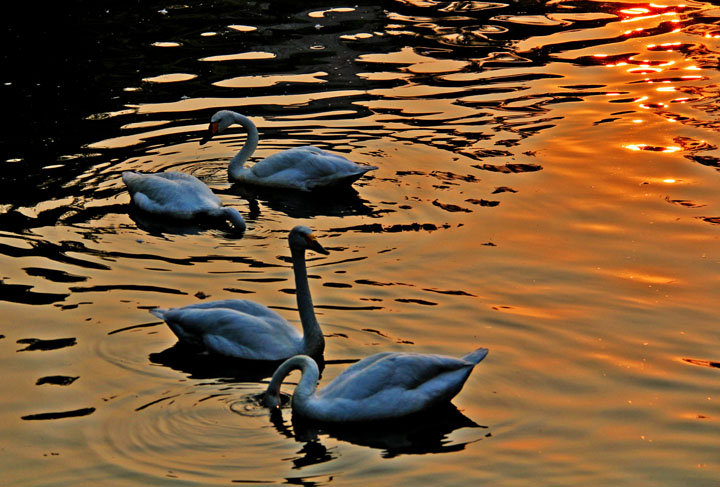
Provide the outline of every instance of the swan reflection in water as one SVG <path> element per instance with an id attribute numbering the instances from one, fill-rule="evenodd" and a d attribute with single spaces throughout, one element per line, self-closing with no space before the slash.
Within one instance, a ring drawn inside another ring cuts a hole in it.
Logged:
<path id="1" fill-rule="evenodd" d="M 303 457 L 292 459 L 297 468 L 318 463 L 323 463 L 333 458 L 332 449 L 325 446 L 322 441 L 323 437 L 329 438 L 360 446 L 381 450 L 381 456 L 387 459 L 410 454 L 449 453 L 463 450 L 468 445 L 489 436 L 488 427 L 477 424 L 466 416 L 451 403 L 446 403 L 418 414 L 391 421 L 382 421 L 357 424 L 338 424 L 314 422 L 293 413 L 290 424 L 284 420 L 281 409 L 271 410 L 270 419 L 273 425 L 280 434 L 306 444 L 299 453 L 304 453 Z M 479 438 L 462 442 L 454 442 L 448 437 L 451 433 L 462 428 L 476 428 L 482 430 Z"/>
<path id="2" fill-rule="evenodd" d="M 155 237 L 161 237 L 165 234 L 176 235 L 197 235 L 207 230 L 221 230 L 228 233 L 227 238 L 242 238 L 244 235 L 244 231 L 239 231 L 224 219 L 218 218 L 208 217 L 204 219 L 188 220 L 170 219 L 143 211 L 139 209 L 131 202 L 128 207 L 127 213 L 139 229 L 140 229 Z"/>
<path id="3" fill-rule="evenodd" d="M 261 361 L 236 359 L 208 353 L 202 348 L 181 342 L 178 342 L 163 351 L 149 354 L 148 358 L 151 363 L 185 373 L 189 379 L 215 379 L 222 382 L 232 383 L 239 382 L 258 382 L 271 377 L 281 361 Z M 324 363 L 319 359 L 319 367 L 324 367 Z"/>
<path id="4" fill-rule="evenodd" d="M 277 212 L 283 213 L 289 217 L 299 219 L 307 219 L 320 216 L 342 217 L 349 216 L 371 216 L 375 214 L 375 210 L 359 194 L 353 187 L 346 187 L 330 188 L 310 193 L 273 188 L 268 188 L 236 183 L 225 193 L 239 196 L 248 201 L 250 206 L 247 220 L 253 220 L 258 218 L 261 212 L 261 205 Z"/>

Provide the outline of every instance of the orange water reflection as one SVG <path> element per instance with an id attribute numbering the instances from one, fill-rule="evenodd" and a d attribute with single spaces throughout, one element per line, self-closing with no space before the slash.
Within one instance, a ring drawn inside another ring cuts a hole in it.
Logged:
<path id="1" fill-rule="evenodd" d="M 48 194 L 40 202 L 2 205 L 7 227 L 0 236 L 5 323 L 0 330 L 0 359 L 11 393 L 0 404 L 0 415 L 21 459 L 1 463 L 11 480 L 40 486 L 25 475 L 41 459 L 44 473 L 70 486 L 104 479 L 113 485 L 226 484 L 228 480 L 273 484 L 293 481 L 358 485 L 369 482 L 404 485 L 494 483 L 511 486 L 542 478 L 559 485 L 681 485 L 694 475 L 709 486 L 720 474 L 716 451 L 720 413 L 717 369 L 720 212 L 716 17 L 710 4 L 548 4 L 548 11 L 508 12 L 500 3 L 405 1 L 381 9 L 318 7 L 282 22 L 227 18 L 226 25 L 199 26 L 170 48 L 168 36 L 148 45 L 163 55 L 187 48 L 167 71 L 141 72 L 126 104 L 89 117 L 89 121 L 118 127 L 69 156 L 46 161 L 47 183 L 60 178 L 53 171 L 76 169 L 63 183 L 68 193 Z M 267 304 L 297 324 L 285 236 L 296 223 L 311 225 L 332 254 L 310 260 L 311 287 L 328 344 L 324 383 L 354 360 L 387 349 L 459 355 L 479 345 L 492 351 L 454 402 L 468 418 L 488 428 L 459 427 L 442 440 L 453 452 L 395 455 L 325 433 L 314 443 L 295 439 L 287 410 L 284 425 L 273 424 L 251 398 L 265 387 L 263 380 L 167 358 L 176 338 L 146 311 L 153 306 L 179 306 L 204 299 L 249 298 Z M 245 134 L 234 130 L 201 147 L 198 142 L 212 111 L 229 107 L 250 115 L 261 132 L 257 159 L 284 148 L 313 144 L 380 167 L 350 194 L 309 198 L 235 188 L 226 179 L 227 160 L 244 144 Z M 119 174 L 124 170 L 157 171 L 177 169 L 198 176 L 247 218 L 250 228 L 242 240 L 203 227 L 171 231 L 130 216 Z M 90 411 L 88 415 L 41 422 L 36 414 Z M 80 377 L 63 386 L 55 376 Z M 59 338 L 64 347 L 37 346 Z"/>

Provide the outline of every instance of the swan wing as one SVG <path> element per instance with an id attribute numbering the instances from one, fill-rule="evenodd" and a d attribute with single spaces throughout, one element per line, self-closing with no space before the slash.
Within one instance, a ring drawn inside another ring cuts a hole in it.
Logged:
<path id="1" fill-rule="evenodd" d="M 134 201 L 142 210 L 158 214 L 169 214 L 179 217 L 189 217 L 199 212 L 211 210 L 220 207 L 220 199 L 203 183 L 192 175 L 176 172 L 153 174 L 141 174 L 129 172 L 125 172 L 122 177 Z"/>
<path id="2" fill-rule="evenodd" d="M 231 299 L 226 300 L 204 301 L 185 306 L 177 309 L 181 309 L 185 310 L 192 309 L 228 309 L 262 318 L 269 322 L 276 322 L 286 324 L 288 323 L 281 315 L 264 305 L 250 300 Z"/>
<path id="3" fill-rule="evenodd" d="M 167 310 L 162 313 L 162 317 L 180 340 L 203 345 L 211 352 L 242 359 L 255 360 L 280 360 L 301 352 L 302 348 L 302 337 L 299 331 L 275 313 L 261 305 L 249 301 L 231 300 L 235 306 L 208 306 L 214 303 L 200 303 L 186 307 Z M 253 311 L 261 311 L 261 314 L 252 314 Z M 244 308 L 243 312 L 237 308 Z"/>
<path id="4" fill-rule="evenodd" d="M 320 177 L 330 175 L 356 165 L 342 156 L 332 154 L 315 147 L 307 146 L 285 150 L 271 155 L 252 167 L 252 172 L 258 177 L 264 178 L 288 169 L 294 169 L 302 172 L 308 177 Z"/>
<path id="5" fill-rule="evenodd" d="M 327 386 L 318 392 L 313 402 L 314 414 L 319 419 L 335 421 L 352 421 L 386 419 L 414 413 L 452 399 L 461 389 L 476 363 L 472 361 L 439 355 L 404 353 L 382 353 L 367 358 L 349 367 Z"/>
<path id="6" fill-rule="evenodd" d="M 372 396 L 386 389 L 398 387 L 410 390 L 420 387 L 447 374 L 466 369 L 475 365 L 462 359 L 440 355 L 391 352 L 387 352 L 374 355 L 358 362 L 349 367 L 318 393 L 318 396 L 328 397 L 340 397 L 358 399 Z"/>
<path id="7" fill-rule="evenodd" d="M 343 157 L 312 146 L 305 146 L 291 149 L 274 154 L 256 164 L 249 170 L 256 182 L 262 182 L 269 185 L 292 187 L 308 190 L 316 187 L 344 183 L 350 184 L 369 170 L 377 168 L 373 166 L 366 166 L 357 164 Z"/>
<path id="8" fill-rule="evenodd" d="M 165 171 L 167 172 L 156 173 L 152 175 L 172 181 L 185 181 L 191 184 L 197 185 L 201 186 L 206 187 L 198 178 L 189 174 L 177 171 Z"/>

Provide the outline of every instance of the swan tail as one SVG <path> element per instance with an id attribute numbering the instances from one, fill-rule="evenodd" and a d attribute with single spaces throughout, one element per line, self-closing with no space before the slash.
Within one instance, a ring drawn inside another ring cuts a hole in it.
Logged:
<path id="1" fill-rule="evenodd" d="M 356 179 L 361 177 L 366 173 L 373 170 L 377 170 L 378 168 L 377 166 L 363 165 L 362 165 L 357 168 L 357 172 L 351 176 L 348 176 Z"/>
<path id="2" fill-rule="evenodd" d="M 155 309 L 150 309 L 149 312 L 155 316 L 163 320 L 165 319 L 165 315 L 169 310 L 165 308 L 153 308 Z"/>
<path id="3" fill-rule="evenodd" d="M 129 188 L 142 177 L 141 175 L 131 171 L 124 171 L 122 174 L 122 180 L 125 185 Z"/>
<path id="4" fill-rule="evenodd" d="M 489 351 L 487 348 L 479 348 L 474 351 L 462 357 L 462 359 L 473 364 L 477 364 L 484 359 L 487 355 Z"/>
<path id="5" fill-rule="evenodd" d="M 362 177 L 366 173 L 372 170 L 378 169 L 374 166 L 362 166 L 358 171 L 352 174 L 348 175 L 338 178 L 333 179 L 330 184 L 324 183 L 316 184 L 318 183 L 309 182 L 307 185 L 309 190 L 319 187 L 327 186 L 330 187 L 340 187 L 349 186 Z"/>

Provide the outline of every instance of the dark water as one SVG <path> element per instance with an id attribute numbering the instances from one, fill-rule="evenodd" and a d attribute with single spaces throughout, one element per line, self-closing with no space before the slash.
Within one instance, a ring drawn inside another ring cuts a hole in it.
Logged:
<path id="1" fill-rule="evenodd" d="M 488 3 L 407 0 L 381 3 L 211 2 L 180 4 L 149 2 L 79 2 L 46 9 L 31 5 L 8 22 L 0 94 L 5 108 L 0 181 L 0 364 L 4 377 L 0 405 L 0 484 L 12 486 L 282 484 L 321 485 L 588 485 L 720 485 L 720 373 L 719 330 L 720 220 L 717 75 L 720 9 L 711 3 L 551 2 Z M 491 350 L 451 407 L 427 421 L 384 429 L 323 429 L 293 422 L 289 410 L 274 418 L 253 402 L 270 372 L 188 355 L 146 309 L 184 305 L 205 299 L 248 298 L 267 304 L 298 325 L 285 233 L 298 223 L 311 226 L 331 255 L 310 257 L 311 288 L 327 342 L 325 384 L 352 361 L 380 351 L 397 350 L 462 355 L 481 345 Z M 291 195 L 231 186 L 226 177 L 227 161 L 245 142 L 238 129 L 201 146 L 199 140 L 213 112 L 227 107 L 253 118 L 262 134 L 256 160 L 282 149 L 312 144 L 380 168 L 355 184 L 356 191 L 330 196 Z M 209 226 L 171 227 L 129 212 L 129 198 L 119 178 L 122 170 L 160 171 L 170 169 L 193 173 L 245 216 L 249 227 L 243 239 Z"/>

